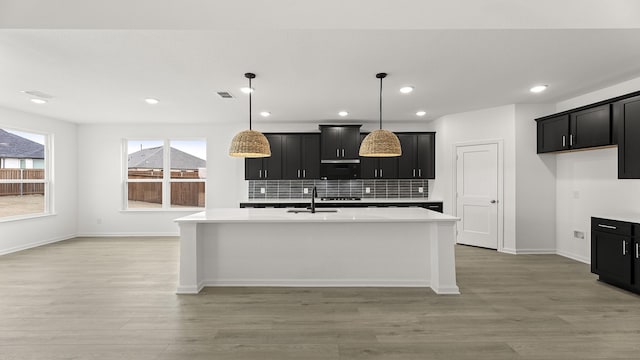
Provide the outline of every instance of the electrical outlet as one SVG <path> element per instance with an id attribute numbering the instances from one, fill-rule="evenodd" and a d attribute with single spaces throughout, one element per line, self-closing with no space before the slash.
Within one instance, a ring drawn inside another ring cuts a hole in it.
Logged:
<path id="1" fill-rule="evenodd" d="M 370 193 L 371 192 L 370 187 L 366 187 L 365 189 L 365 193 Z"/>
<path id="2" fill-rule="evenodd" d="M 260 188 L 260 192 L 261 194 L 265 194 L 266 193 L 266 189 L 264 188 Z"/>
<path id="3" fill-rule="evenodd" d="M 579 239 L 585 239 L 585 233 L 582 231 L 574 230 L 574 238 Z"/>
<path id="4" fill-rule="evenodd" d="M 308 188 L 304 188 L 303 191 L 304 194 L 308 194 L 309 193 L 309 189 Z"/>
<path id="5" fill-rule="evenodd" d="M 418 187 L 418 191 L 419 193 L 423 193 L 424 192 L 424 188 L 422 187 Z"/>

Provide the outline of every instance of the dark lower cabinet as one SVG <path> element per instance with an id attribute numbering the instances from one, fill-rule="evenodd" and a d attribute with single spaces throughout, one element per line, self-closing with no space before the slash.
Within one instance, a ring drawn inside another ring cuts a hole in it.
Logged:
<path id="1" fill-rule="evenodd" d="M 608 219 L 592 217 L 591 222 L 591 272 L 599 275 L 600 280 L 636 292 L 640 291 L 640 248 L 638 248 L 638 242 L 635 238 L 640 227 L 638 224 Z"/>
<path id="2" fill-rule="evenodd" d="M 623 179 L 635 179 L 640 178 L 640 96 L 636 96 L 613 103 L 613 120 L 614 124 L 617 129 L 618 153 L 618 178 Z"/>

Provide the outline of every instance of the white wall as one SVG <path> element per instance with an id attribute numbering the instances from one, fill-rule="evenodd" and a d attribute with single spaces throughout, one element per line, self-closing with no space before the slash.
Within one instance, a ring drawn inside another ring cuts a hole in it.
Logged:
<path id="1" fill-rule="evenodd" d="M 7 253 L 43 244 L 73 237 L 76 233 L 77 201 L 76 187 L 77 183 L 77 159 L 76 154 L 77 136 L 75 124 L 18 111 L 0 108 L 0 127 L 12 128 L 12 129 L 51 134 L 53 141 L 53 160 L 55 164 L 51 186 L 51 190 L 53 195 L 54 215 L 6 222 L 0 222 L 0 254 Z"/>
<path id="2" fill-rule="evenodd" d="M 241 126 L 211 125 L 170 125 L 164 124 L 142 125 L 107 124 L 109 125 L 78 125 L 79 174 L 78 179 L 78 189 L 79 197 L 78 234 L 85 235 L 121 236 L 128 235 L 176 235 L 180 232 L 173 219 L 190 214 L 192 212 L 176 211 L 123 211 L 123 187 L 122 168 L 123 164 L 122 145 L 124 139 L 196 139 L 205 138 L 207 142 L 207 208 L 237 207 L 239 199 L 246 198 L 247 188 L 243 185 L 244 163 L 242 159 L 228 157 L 228 147 L 233 136 L 239 131 Z"/>
<path id="3" fill-rule="evenodd" d="M 498 107 L 445 116 L 434 121 L 433 128 L 436 132 L 436 179 L 433 183 L 430 197 L 442 199 L 444 203 L 444 212 L 453 214 L 454 192 L 453 176 L 455 165 L 453 154 L 454 144 L 474 141 L 503 140 L 504 172 L 504 193 L 500 197 L 504 211 L 504 234 L 503 247 L 506 252 L 516 252 L 516 195 L 516 179 L 515 156 L 516 152 L 515 137 L 515 105 Z"/>
<path id="4" fill-rule="evenodd" d="M 559 154 L 555 155 L 557 160 L 556 207 L 556 227 L 557 249 L 559 254 L 588 263 L 590 262 L 590 217 L 592 216 L 632 212 L 638 213 L 640 208 L 640 179 L 629 179 L 625 180 L 617 179 L 617 148 L 612 148 Z M 558 103 L 556 107 L 556 112 L 567 110 L 640 90 L 640 77 L 625 82 Z M 574 230 L 585 231 L 585 239 L 576 239 L 573 235 Z"/>
<path id="5" fill-rule="evenodd" d="M 515 108 L 516 176 L 516 253 L 556 253 L 555 233 L 556 211 L 556 157 L 552 154 L 536 154 L 537 148 L 537 126 L 534 119 L 555 112 L 555 106 L 548 104 L 539 105 L 517 104 Z"/>

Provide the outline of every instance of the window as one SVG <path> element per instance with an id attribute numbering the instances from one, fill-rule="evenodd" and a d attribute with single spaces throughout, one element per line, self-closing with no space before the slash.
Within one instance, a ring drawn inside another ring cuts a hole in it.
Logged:
<path id="1" fill-rule="evenodd" d="M 126 161 L 125 198 L 126 209 L 205 208 L 206 156 L 206 142 L 202 140 L 127 140 L 125 144 L 127 157 Z"/>
<path id="2" fill-rule="evenodd" d="M 0 219 L 20 218 L 35 215 L 45 214 L 49 212 L 49 172 L 47 168 L 47 152 L 49 137 L 46 135 L 14 130 L 0 127 Z"/>

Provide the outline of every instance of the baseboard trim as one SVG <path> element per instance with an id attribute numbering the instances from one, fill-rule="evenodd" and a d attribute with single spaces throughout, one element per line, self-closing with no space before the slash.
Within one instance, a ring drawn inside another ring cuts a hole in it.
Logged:
<path id="1" fill-rule="evenodd" d="M 590 259 L 582 256 L 562 251 L 556 251 L 556 254 L 564 257 L 590 265 L 591 263 Z"/>
<path id="2" fill-rule="evenodd" d="M 60 236 L 45 240 L 39 241 L 34 242 L 18 246 L 6 249 L 0 249 L 0 256 L 16 252 L 33 248 L 49 244 L 67 240 L 71 239 L 76 237 L 75 233 L 70 235 Z"/>
<path id="3" fill-rule="evenodd" d="M 516 249 L 516 254 L 533 254 L 538 255 L 551 254 L 555 255 L 557 253 L 556 249 Z"/>
<path id="4" fill-rule="evenodd" d="M 509 248 L 503 248 L 500 252 L 506 253 L 509 254 L 516 255 L 517 253 L 515 249 Z"/>
<path id="5" fill-rule="evenodd" d="M 116 232 L 112 233 L 108 232 L 101 232 L 99 233 L 81 233 L 75 236 L 78 237 L 179 237 L 180 235 L 179 233 L 155 232 L 127 233 L 123 232 Z"/>
<path id="6" fill-rule="evenodd" d="M 203 286 L 217 287 L 232 286 L 250 286 L 273 287 L 430 287 L 430 281 L 410 280 L 387 280 L 353 279 L 347 280 L 325 279 L 271 279 L 267 280 L 257 279 L 236 279 L 232 280 L 204 280 L 202 283 Z M 443 288 L 443 292 L 449 289 Z"/>

